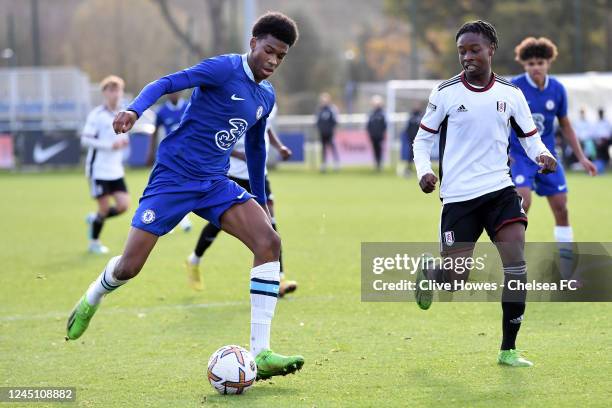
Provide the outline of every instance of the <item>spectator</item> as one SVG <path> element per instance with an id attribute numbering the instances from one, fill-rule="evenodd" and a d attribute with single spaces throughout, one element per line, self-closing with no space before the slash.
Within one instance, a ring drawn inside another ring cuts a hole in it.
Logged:
<path id="1" fill-rule="evenodd" d="M 379 95 L 375 95 L 371 101 L 373 110 L 371 112 L 368 118 L 367 127 L 368 134 L 373 148 L 375 164 L 375 169 L 380 172 L 382 168 L 382 146 L 385 136 L 387 125 L 385 114 L 383 110 L 383 98 Z"/>
<path id="2" fill-rule="evenodd" d="M 423 111 L 421 106 L 416 106 L 412 111 L 408 120 L 406 128 L 402 135 L 407 139 L 405 140 L 407 148 L 406 166 L 404 170 L 404 176 L 410 176 L 410 167 L 413 160 L 413 150 L 412 148 L 415 137 L 418 131 L 422 116 L 423 116 Z"/>
<path id="3" fill-rule="evenodd" d="M 334 140 L 334 134 L 338 121 L 338 111 L 335 105 L 332 104 L 330 95 L 327 93 L 322 93 L 320 96 L 320 104 L 316 115 L 317 121 L 317 126 L 320 136 L 322 155 L 321 171 L 324 172 L 327 170 L 326 157 L 327 147 L 331 149 L 334 161 L 334 166 L 335 170 L 339 170 L 339 155 Z"/>
<path id="4" fill-rule="evenodd" d="M 605 117 L 605 112 L 603 108 L 598 109 L 598 121 L 593 126 L 593 136 L 596 147 L 596 164 L 600 173 L 606 168 L 609 162 L 610 158 L 609 152 L 610 138 L 612 134 L 612 126 L 609 121 Z"/>
<path id="5" fill-rule="evenodd" d="M 580 109 L 580 115 L 578 120 L 572 122 L 576 134 L 581 144 L 586 157 L 590 160 L 595 160 L 596 156 L 596 149 L 595 144 L 593 138 L 593 124 L 586 119 L 586 113 L 584 107 Z"/>

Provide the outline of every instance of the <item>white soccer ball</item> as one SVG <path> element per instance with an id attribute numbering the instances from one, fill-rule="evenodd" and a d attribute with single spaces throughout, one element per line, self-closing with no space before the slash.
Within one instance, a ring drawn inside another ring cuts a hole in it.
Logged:
<path id="1" fill-rule="evenodd" d="M 228 345 L 220 348 L 211 355 L 208 364 L 207 376 L 211 385 L 221 394 L 241 394 L 245 392 L 254 384 L 257 373 L 257 369 L 255 361 L 250 352 L 239 346 L 235 345 Z"/>

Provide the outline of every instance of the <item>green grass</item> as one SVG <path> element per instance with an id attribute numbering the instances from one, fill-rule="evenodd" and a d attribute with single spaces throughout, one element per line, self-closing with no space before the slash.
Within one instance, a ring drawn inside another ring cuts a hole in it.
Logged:
<path id="1" fill-rule="evenodd" d="M 271 174 L 288 275 L 300 282 L 299 292 L 278 304 L 272 331 L 273 348 L 280 353 L 303 353 L 307 364 L 299 374 L 258 384 L 244 396 L 220 396 L 208 385 L 204 372 L 209 355 L 222 344 L 249 343 L 249 282 L 250 254 L 235 239 L 223 234 L 207 254 L 203 265 L 206 287 L 201 294 L 188 289 L 182 263 L 192 248 L 203 222 L 196 220 L 196 231 L 189 234 L 178 232 L 162 238 L 139 277 L 105 299 L 88 332 L 77 342 L 64 343 L 65 321 L 70 309 L 108 259 L 86 254 L 84 215 L 93 208 L 84 177 L 76 172 L 37 174 L 0 174 L 0 260 L 0 386 L 76 386 L 79 407 L 318 406 L 497 406 L 609 406 L 612 397 L 611 308 L 610 304 L 529 304 L 518 344 L 537 365 L 532 369 L 505 369 L 495 364 L 500 335 L 500 307 L 498 303 L 438 303 L 425 313 L 411 303 L 361 303 L 360 298 L 360 242 L 365 241 L 436 241 L 440 203 L 435 196 L 419 193 L 415 181 L 358 169 L 327 175 L 284 169 Z M 570 215 L 578 241 L 609 241 L 612 228 L 608 203 L 612 202 L 612 176 L 589 178 L 580 174 L 570 174 Z M 534 199 L 527 236 L 530 241 L 552 241 L 553 220 L 545 200 Z M 121 250 L 132 214 L 107 222 L 102 239 L 115 255 Z M 132 171 L 127 177 L 135 205 L 148 177 L 145 171 Z"/>

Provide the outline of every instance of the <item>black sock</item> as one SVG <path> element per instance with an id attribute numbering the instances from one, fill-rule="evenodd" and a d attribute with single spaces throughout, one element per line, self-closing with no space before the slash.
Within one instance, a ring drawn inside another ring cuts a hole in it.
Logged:
<path id="1" fill-rule="evenodd" d="M 282 275 L 284 272 L 282 258 L 282 246 L 279 254 L 280 272 Z M 272 226 L 275 231 L 279 231 L 277 229 L 276 222 L 274 221 L 272 221 Z"/>
<path id="2" fill-rule="evenodd" d="M 105 218 L 99 214 L 97 214 L 96 217 L 92 223 L 92 239 L 95 240 L 99 239 L 100 234 L 103 226 Z"/>
<path id="3" fill-rule="evenodd" d="M 516 349 L 516 339 L 521 326 L 526 306 L 526 290 L 509 290 L 508 285 L 510 280 L 518 281 L 525 285 L 526 281 L 526 266 L 524 262 L 504 267 L 504 288 L 502 296 L 502 339 L 501 350 Z"/>
<path id="4" fill-rule="evenodd" d="M 200 235 L 199 239 L 195 248 L 194 253 L 197 257 L 202 257 L 207 248 L 212 244 L 218 234 L 221 230 L 211 223 L 208 223 L 203 229 Z"/>
<path id="5" fill-rule="evenodd" d="M 110 218 L 116 216 L 120 214 L 116 207 L 110 207 L 106 216 L 106 218 Z"/>

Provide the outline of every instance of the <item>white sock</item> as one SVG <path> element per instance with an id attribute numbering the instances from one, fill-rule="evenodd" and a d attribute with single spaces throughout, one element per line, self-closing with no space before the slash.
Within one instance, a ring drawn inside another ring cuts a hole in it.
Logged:
<path id="1" fill-rule="evenodd" d="M 570 279 L 573 273 L 574 256 L 573 255 L 573 231 L 571 226 L 555 226 L 554 231 L 554 235 L 559 250 L 560 258 L 559 271 L 562 279 Z"/>
<path id="2" fill-rule="evenodd" d="M 251 336 L 250 340 L 251 354 L 255 357 L 263 350 L 270 349 L 270 328 L 277 301 L 279 286 L 280 262 L 270 262 L 258 266 L 251 269 L 250 297 L 251 299 Z"/>
<path id="3" fill-rule="evenodd" d="M 194 253 L 192 253 L 188 258 L 189 263 L 193 265 L 199 265 L 200 261 L 201 258 L 199 257 Z"/>
<path id="4" fill-rule="evenodd" d="M 86 294 L 87 302 L 91 305 L 95 305 L 99 304 L 103 296 L 113 291 L 128 281 L 124 281 L 116 279 L 113 274 L 116 266 L 121 257 L 116 255 L 115 257 L 111 258 L 102 272 L 99 276 L 89 287 Z"/>
<path id="5" fill-rule="evenodd" d="M 562 242 L 573 242 L 574 240 L 573 234 L 573 230 L 571 226 L 555 226 L 554 229 L 554 236 L 556 241 L 561 243 Z"/>

